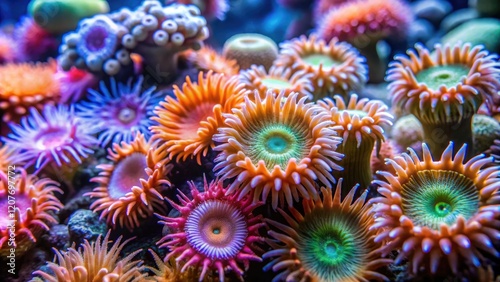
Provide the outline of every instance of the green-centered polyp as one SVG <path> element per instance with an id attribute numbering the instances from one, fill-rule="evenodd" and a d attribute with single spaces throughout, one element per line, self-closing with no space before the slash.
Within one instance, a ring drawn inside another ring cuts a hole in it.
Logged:
<path id="1" fill-rule="evenodd" d="M 386 79 L 389 83 L 388 88 L 392 101 L 392 105 L 402 111 L 413 114 L 423 126 L 424 132 L 424 141 L 430 148 L 434 157 L 440 156 L 451 140 L 459 147 L 464 144 L 472 145 L 473 141 L 471 125 L 472 117 L 476 113 L 483 102 L 493 103 L 493 97 L 500 89 L 500 63 L 495 54 L 491 54 L 481 45 L 473 46 L 469 43 L 457 43 L 453 45 L 436 45 L 432 55 L 422 44 L 417 44 L 414 50 L 407 50 L 408 56 L 396 56 L 395 61 L 390 64 Z M 472 156 L 472 146 L 468 146 L 468 155 Z"/>
<path id="2" fill-rule="evenodd" d="M 368 213 L 369 205 L 364 205 L 367 193 L 365 193 L 355 201 L 353 200 L 357 187 L 351 189 L 345 199 L 341 202 L 341 195 L 342 179 L 340 179 L 333 195 L 333 189 L 325 188 L 321 189 L 323 199 L 303 201 L 303 214 L 291 206 L 288 213 L 279 209 L 280 214 L 285 218 L 287 225 L 271 220 L 266 221 L 277 230 L 268 231 L 270 238 L 267 242 L 273 249 L 263 255 L 263 259 L 274 258 L 263 269 L 279 272 L 273 281 L 369 281 L 388 280 L 385 276 L 377 272 L 377 269 L 393 261 L 389 259 L 382 259 L 377 252 L 380 245 L 373 242 L 372 237 L 374 233 L 368 229 L 375 219 Z"/>
<path id="3" fill-rule="evenodd" d="M 474 215 L 479 207 L 479 194 L 473 182 L 465 176 L 453 171 L 439 170 L 426 170 L 418 172 L 414 175 L 410 177 L 409 181 L 403 185 L 403 194 L 402 203 L 403 211 L 415 224 L 429 227 L 434 230 L 439 230 L 441 224 L 452 225 L 455 223 L 459 215 L 467 219 Z"/>
<path id="4" fill-rule="evenodd" d="M 308 269 L 323 281 L 336 281 L 336 279 L 352 277 L 357 272 L 359 265 L 363 263 L 363 254 L 367 251 L 359 244 L 359 240 L 363 240 L 362 232 L 356 221 L 352 221 L 349 217 L 342 214 L 338 214 L 334 211 L 321 209 L 305 216 L 303 222 L 299 224 L 298 231 L 299 236 L 297 248 L 297 256 L 303 262 L 304 268 Z"/>
<path id="5" fill-rule="evenodd" d="M 276 164 L 283 167 L 288 163 L 289 159 L 294 158 L 298 159 L 303 157 L 307 153 L 307 149 L 310 148 L 310 144 L 308 144 L 306 136 L 302 136 L 300 131 L 297 132 L 289 126 L 281 124 L 272 124 L 261 129 L 256 135 L 251 142 L 252 143 L 249 149 L 249 155 L 254 159 L 264 160 L 268 169 L 273 169 Z"/>

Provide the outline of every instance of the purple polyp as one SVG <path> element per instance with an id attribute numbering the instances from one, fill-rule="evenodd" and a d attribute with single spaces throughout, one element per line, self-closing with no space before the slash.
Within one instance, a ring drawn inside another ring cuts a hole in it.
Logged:
<path id="1" fill-rule="evenodd" d="M 106 47 L 106 43 L 108 36 L 108 32 L 104 27 L 100 26 L 95 26 L 91 28 L 91 29 L 87 34 L 85 40 L 86 46 L 89 51 L 94 52 L 98 51 L 105 47 Z"/>

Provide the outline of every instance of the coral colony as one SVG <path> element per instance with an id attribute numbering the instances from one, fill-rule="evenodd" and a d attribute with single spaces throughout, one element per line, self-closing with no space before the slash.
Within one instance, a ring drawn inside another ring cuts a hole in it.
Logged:
<path id="1" fill-rule="evenodd" d="M 0 276 L 2 281 L 97 282 L 271 281 L 304 282 L 373 281 L 500 281 L 500 60 L 500 6 L 496 0 L 460 1 L 448 0 L 282 0 L 270 1 L 180 0 L 110 1 L 100 0 L 32 0 L 15 25 L 0 24 Z"/>

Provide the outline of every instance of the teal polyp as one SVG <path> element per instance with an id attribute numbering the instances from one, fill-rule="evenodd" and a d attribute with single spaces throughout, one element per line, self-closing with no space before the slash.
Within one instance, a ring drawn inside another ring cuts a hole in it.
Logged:
<path id="1" fill-rule="evenodd" d="M 35 22 L 48 32 L 52 34 L 62 34 L 76 29 L 78 22 L 82 19 L 95 15 L 109 12 L 109 6 L 106 0 L 32 0 L 28 6 L 28 12 L 30 16 L 34 18 Z"/>

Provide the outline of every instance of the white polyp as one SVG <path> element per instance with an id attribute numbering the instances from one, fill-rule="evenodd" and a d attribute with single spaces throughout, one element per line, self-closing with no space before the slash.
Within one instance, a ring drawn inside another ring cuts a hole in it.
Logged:
<path id="1" fill-rule="evenodd" d="M 135 40 L 138 41 L 143 41 L 147 38 L 148 34 L 148 33 L 146 29 L 143 25 L 136 25 L 132 30 L 132 35 L 133 35 Z"/>
<path id="2" fill-rule="evenodd" d="M 141 22 L 142 24 L 145 28 L 146 29 L 152 31 L 150 30 L 154 30 L 158 28 L 158 20 L 152 15 L 146 15 L 142 20 Z"/>
<path id="3" fill-rule="evenodd" d="M 167 32 L 163 30 L 157 30 L 153 35 L 153 39 L 156 45 L 161 46 L 163 46 L 167 44 L 168 42 L 169 36 Z"/>
<path id="4" fill-rule="evenodd" d="M 130 54 L 127 50 L 123 49 L 117 51 L 115 56 L 118 61 L 122 64 L 124 65 L 128 65 L 130 62 L 131 61 Z"/>
<path id="5" fill-rule="evenodd" d="M 111 76 L 115 75 L 119 72 L 120 68 L 120 64 L 117 60 L 113 59 L 108 59 L 105 63 L 103 68 L 105 73 Z"/>
<path id="6" fill-rule="evenodd" d="M 85 57 L 85 62 L 88 68 L 92 71 L 97 72 L 101 70 L 103 64 L 103 60 L 100 58 L 93 55 L 89 55 L 86 59 Z"/>
<path id="7" fill-rule="evenodd" d="M 123 36 L 122 41 L 122 45 L 129 49 L 132 49 L 136 47 L 137 43 L 137 42 L 134 37 L 130 34 L 127 34 Z"/>
<path id="8" fill-rule="evenodd" d="M 171 40 L 173 44 L 177 46 L 181 46 L 184 42 L 185 39 L 184 36 L 180 33 L 177 32 L 171 35 Z"/>
<path id="9" fill-rule="evenodd" d="M 177 31 L 178 27 L 176 22 L 172 20 L 167 20 L 163 22 L 161 28 L 167 32 L 167 33 L 171 34 Z"/>

